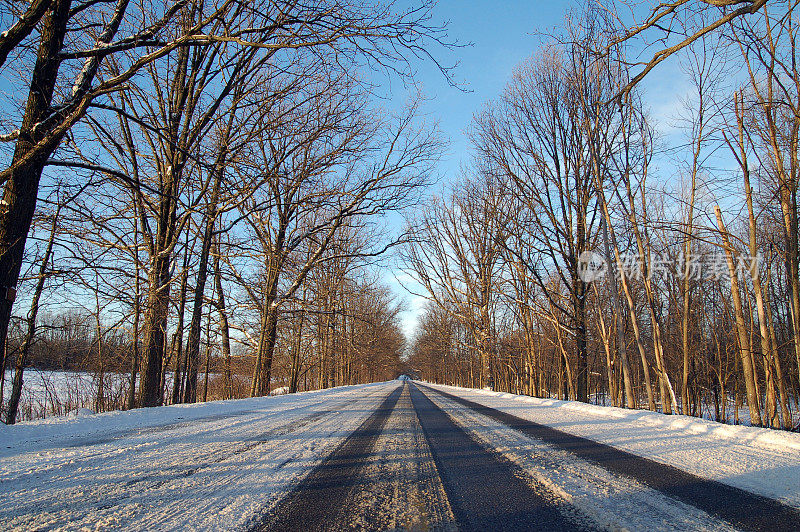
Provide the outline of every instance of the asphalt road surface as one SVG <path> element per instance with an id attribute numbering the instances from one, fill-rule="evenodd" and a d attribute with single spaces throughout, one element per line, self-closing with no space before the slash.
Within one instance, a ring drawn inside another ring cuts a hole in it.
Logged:
<path id="1" fill-rule="evenodd" d="M 469 427 L 454 410 L 455 405 L 470 411 L 473 419 L 491 419 L 539 443 L 547 449 L 565 452 L 588 467 L 601 467 L 612 479 L 641 487 L 651 498 L 632 510 L 618 500 L 621 511 L 646 513 L 640 523 L 656 529 L 677 529 L 800 530 L 800 512 L 776 501 L 719 483 L 586 439 L 573 436 L 423 385 L 407 382 L 392 391 L 364 423 L 288 494 L 271 508 L 252 530 L 344 530 L 348 529 L 475 530 L 590 530 L 617 528 L 613 523 L 596 519 L 597 515 L 574 507 L 559 487 L 535 478 L 480 436 L 480 426 Z M 587 474 L 587 482 L 598 483 L 597 478 Z M 559 461 L 550 461 L 550 467 L 559 468 Z"/>

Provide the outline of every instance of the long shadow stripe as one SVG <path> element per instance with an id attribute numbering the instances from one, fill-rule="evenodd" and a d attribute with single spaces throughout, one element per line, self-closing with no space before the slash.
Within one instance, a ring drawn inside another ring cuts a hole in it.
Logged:
<path id="1" fill-rule="evenodd" d="M 775 500 L 748 492 L 713 480 L 705 479 L 674 467 L 618 449 L 609 445 L 554 429 L 434 388 L 424 387 L 529 436 L 567 451 L 581 458 L 595 463 L 610 471 L 631 477 L 642 483 L 667 495 L 722 519 L 739 528 L 750 530 L 779 531 L 800 530 L 800 511 Z"/>
<path id="2" fill-rule="evenodd" d="M 500 455 L 485 448 L 477 442 L 415 386 L 411 384 L 410 391 L 412 400 L 448 497 L 459 530 L 494 531 L 551 530 L 583 530 L 578 525 L 565 518 L 555 505 L 538 493 L 523 479 L 524 473 L 520 468 Z"/>
<path id="3" fill-rule="evenodd" d="M 251 531 L 328 530 L 347 527 L 347 508 L 345 508 L 349 493 L 359 480 L 359 474 L 365 461 L 373 452 L 377 440 L 383 429 L 403 390 L 402 385 L 387 396 L 377 409 L 320 464 L 267 514 Z"/>

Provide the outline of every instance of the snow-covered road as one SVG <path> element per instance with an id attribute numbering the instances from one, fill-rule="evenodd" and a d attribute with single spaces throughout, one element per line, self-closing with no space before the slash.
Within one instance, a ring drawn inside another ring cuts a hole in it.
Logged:
<path id="1" fill-rule="evenodd" d="M 775 529 L 800 522 L 800 435 L 717 425 L 697 420 L 471 390 L 395 381 L 284 396 L 157 408 L 0 426 L 0 529 L 236 529 L 240 530 L 361 528 L 380 529 L 480 529 L 561 528 L 590 529 L 670 530 Z M 581 451 L 565 445 L 549 432 L 536 433 L 536 427 L 554 428 L 629 452 L 622 465 L 592 458 L 593 443 L 586 439 Z M 708 505 L 697 498 L 697 493 L 730 498 L 730 504 L 748 505 L 745 517 L 725 507 L 725 500 Z M 694 479 L 690 487 L 669 485 L 672 478 Z M 636 477 L 640 465 L 657 480 Z M 759 511 L 779 516 L 776 521 L 758 519 Z M 782 504 L 748 495 L 752 493 L 780 500 Z"/>
<path id="2" fill-rule="evenodd" d="M 270 504 L 284 495 L 295 480 L 304 475 L 372 413 L 395 383 L 353 387 L 280 397 L 144 410 L 4 428 L 0 483 L 0 528 L 41 529 L 119 528 L 129 530 L 152 530 L 249 528 Z M 157 424 L 149 424 L 148 413 L 161 418 Z M 28 434 L 28 439 L 21 440 L 15 429 Z"/>

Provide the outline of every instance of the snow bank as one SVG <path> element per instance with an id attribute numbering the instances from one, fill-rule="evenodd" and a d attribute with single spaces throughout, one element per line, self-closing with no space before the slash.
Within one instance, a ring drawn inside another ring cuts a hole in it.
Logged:
<path id="1" fill-rule="evenodd" d="M 669 415 L 643 410 L 635 410 L 589 404 L 573 401 L 550 399 L 543 399 L 500 392 L 481 390 L 474 390 L 480 394 L 507 399 L 517 399 L 539 407 L 547 407 L 555 412 L 564 411 L 581 413 L 592 416 L 603 417 L 618 420 L 634 421 L 661 428 L 707 435 L 711 437 L 767 447 L 777 447 L 781 449 L 792 449 L 800 451 L 800 434 L 777 430 L 739 425 L 728 425 L 691 416 L 677 415 Z M 449 387 L 458 390 L 468 390 L 463 388 Z"/>
<path id="2" fill-rule="evenodd" d="M 728 425 L 691 416 L 667 415 L 646 410 L 633 410 L 608 406 L 599 406 L 573 401 L 563 401 L 556 399 L 545 399 L 488 390 L 475 390 L 450 386 L 441 386 L 441 388 L 450 388 L 454 390 L 468 390 L 484 395 L 506 399 L 513 399 L 529 403 L 533 406 L 547 408 L 553 411 L 554 415 L 559 416 L 558 412 L 572 412 L 595 417 L 604 417 L 617 420 L 643 423 L 660 428 L 697 434 L 704 434 L 710 437 L 764 447 L 776 447 L 783 450 L 792 449 L 800 452 L 800 434 L 784 431 L 739 425 Z"/>

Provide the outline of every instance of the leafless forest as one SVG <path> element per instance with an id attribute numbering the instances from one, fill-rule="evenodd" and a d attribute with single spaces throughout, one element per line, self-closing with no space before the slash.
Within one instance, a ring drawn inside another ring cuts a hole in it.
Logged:
<path id="1" fill-rule="evenodd" d="M 660 4 L 586 3 L 516 70 L 503 93 L 475 114 L 470 133 L 473 154 L 461 176 L 448 176 L 443 194 L 432 176 L 446 143 L 416 99 L 389 110 L 380 96 L 382 79 L 412 85 L 418 64 L 434 65 L 448 81 L 457 71 L 437 59 L 461 46 L 437 16 L 435 2 L 377 3 L 343 0 L 165 0 L 3 0 L 0 52 L 4 112 L 0 124 L 2 203 L 0 207 L 0 345 L 5 345 L 0 396 L 5 423 L 17 421 L 26 368 L 89 371 L 94 411 L 265 395 L 390 379 L 402 373 L 441 383 L 739 421 L 740 408 L 751 424 L 792 430 L 800 400 L 800 270 L 797 191 L 800 174 L 800 76 L 797 45 L 798 2 L 778 0 L 680 0 Z M 663 61 L 678 66 L 693 86 L 676 123 L 682 142 L 667 144 L 649 115 L 644 78 Z M 388 267 L 414 280 L 408 287 L 428 299 L 414 339 L 405 339 L 399 318 L 404 305 L 380 275 Z"/>

